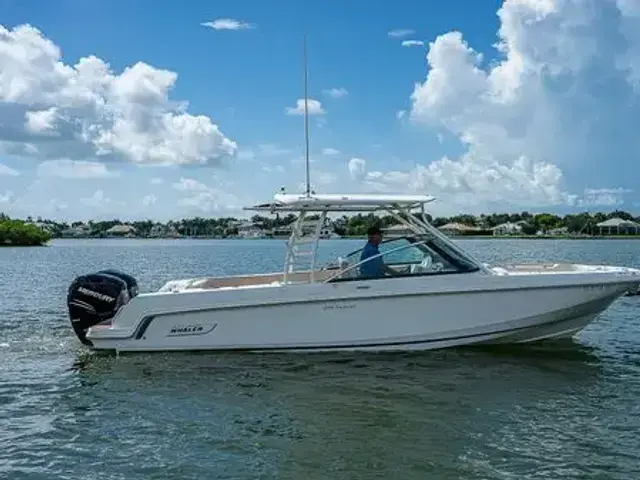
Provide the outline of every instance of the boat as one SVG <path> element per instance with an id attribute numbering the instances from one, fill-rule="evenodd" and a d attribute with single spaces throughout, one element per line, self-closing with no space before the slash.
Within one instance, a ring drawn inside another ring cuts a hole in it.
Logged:
<path id="1" fill-rule="evenodd" d="M 93 349 L 123 352 L 175 351 L 270 351 L 287 352 L 428 350 L 472 345 L 534 342 L 573 336 L 594 320 L 620 296 L 640 286 L 640 270 L 621 266 L 550 263 L 531 265 L 488 265 L 480 261 L 428 222 L 425 206 L 436 200 L 430 195 L 384 194 L 318 194 L 310 189 L 306 76 L 305 62 L 306 189 L 304 193 L 277 192 L 271 201 L 245 208 L 268 214 L 293 213 L 297 216 L 286 245 L 283 270 L 277 272 L 171 280 L 156 291 L 140 293 L 136 277 L 118 270 L 104 270 L 75 277 L 68 289 L 67 302 L 71 324 L 80 341 Z M 325 265 L 317 264 L 319 240 L 329 213 L 349 214 L 355 212 L 391 214 L 405 231 L 379 244 L 380 255 L 361 260 L 362 247 Z M 389 276 L 362 277 L 361 268 L 379 257 L 388 266 Z"/>
<path id="2" fill-rule="evenodd" d="M 640 269 L 619 266 L 553 263 L 492 266 L 481 262 L 428 222 L 424 206 L 434 199 L 426 195 L 296 194 L 276 193 L 274 201 L 248 208 L 265 213 L 295 212 L 299 213 L 286 249 L 283 272 L 170 280 L 156 292 L 140 293 L 135 277 L 111 269 L 77 277 L 68 290 L 68 305 L 71 322 L 79 340 L 95 349 L 121 351 L 224 350 L 270 351 L 395 350 L 423 350 L 478 344 L 523 343 L 573 336 L 603 312 L 614 300 L 640 285 Z M 317 266 L 318 233 L 327 214 L 334 212 L 390 212 L 409 232 L 405 235 L 392 237 L 379 244 L 380 255 L 393 275 L 366 279 L 359 274 L 360 267 L 373 257 L 360 261 L 361 248 L 326 265 Z M 301 228 L 307 216 L 317 214 L 317 231 L 310 234 Z"/>

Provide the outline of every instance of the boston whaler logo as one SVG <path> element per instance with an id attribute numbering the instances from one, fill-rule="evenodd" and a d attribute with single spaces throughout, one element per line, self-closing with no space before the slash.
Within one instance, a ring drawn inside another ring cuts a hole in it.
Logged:
<path id="1" fill-rule="evenodd" d="M 78 292 L 82 293 L 85 295 L 110 303 L 115 301 L 115 298 L 101 293 L 90 290 L 84 287 L 79 287 Z"/>
<path id="2" fill-rule="evenodd" d="M 216 323 L 212 325 L 195 324 L 183 325 L 175 325 L 171 327 L 167 336 L 176 336 L 197 335 L 201 335 L 206 334 L 212 331 L 216 328 L 218 324 Z"/>

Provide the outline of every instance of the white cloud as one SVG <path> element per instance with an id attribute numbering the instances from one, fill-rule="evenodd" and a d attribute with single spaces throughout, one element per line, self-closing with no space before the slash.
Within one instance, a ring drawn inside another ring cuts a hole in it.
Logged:
<path id="1" fill-rule="evenodd" d="M 334 183 L 338 180 L 338 177 L 334 174 L 330 172 L 322 171 L 315 171 L 311 173 L 313 179 L 318 185 L 323 186 L 330 185 Z"/>
<path id="2" fill-rule="evenodd" d="M 58 214 L 63 211 L 64 211 L 68 208 L 68 204 L 59 200 L 55 198 L 51 198 L 46 204 L 44 209 L 44 213 Z"/>
<path id="3" fill-rule="evenodd" d="M 348 91 L 343 87 L 338 87 L 340 88 L 333 88 L 326 90 L 323 91 L 324 94 L 335 99 L 344 97 L 348 95 Z"/>
<path id="4" fill-rule="evenodd" d="M 261 170 L 266 173 L 270 173 L 274 172 L 279 173 L 285 173 L 286 169 L 281 165 L 271 165 L 265 164 L 261 166 Z"/>
<path id="5" fill-rule="evenodd" d="M 334 148 L 329 147 L 327 148 L 323 148 L 322 151 L 322 155 L 327 156 L 336 156 L 341 154 L 342 153 L 338 150 Z"/>
<path id="6" fill-rule="evenodd" d="M 308 115 L 324 115 L 325 113 L 321 103 L 317 100 L 313 99 L 307 99 Z M 288 115 L 304 115 L 304 99 L 298 99 L 296 103 L 296 107 L 287 107 L 284 112 Z"/>
<path id="7" fill-rule="evenodd" d="M 173 188 L 181 192 L 198 192 L 207 191 L 210 189 L 206 185 L 196 180 L 188 178 L 181 177 L 179 181 L 173 184 Z"/>
<path id="8" fill-rule="evenodd" d="M 258 146 L 258 151 L 256 155 L 268 157 L 281 156 L 288 155 L 293 151 L 289 148 L 285 148 L 274 144 L 262 144 Z"/>
<path id="9" fill-rule="evenodd" d="M 587 181 L 613 182 L 617 178 L 631 178 L 637 170 L 635 158 L 640 154 L 640 141 L 631 125 L 640 114 L 640 90 L 634 90 L 640 69 L 640 54 L 640 15 L 630 13 L 630 0 L 584 0 L 580 2 L 559 0 L 505 0 L 499 11 L 500 24 L 498 49 L 503 58 L 490 63 L 464 42 L 461 32 L 448 32 L 431 41 L 426 58 L 430 68 L 424 82 L 417 84 L 411 96 L 410 118 L 414 123 L 446 129 L 458 137 L 467 150 L 459 159 L 444 158 L 425 166 L 418 166 L 408 175 L 413 187 L 451 196 L 452 201 L 478 206 L 483 202 L 506 202 L 523 205 L 577 204 L 587 199 L 571 193 L 571 180 L 575 178 L 575 190 L 581 191 L 585 175 L 592 175 Z"/>
<path id="10" fill-rule="evenodd" d="M 358 180 L 364 178 L 366 166 L 366 162 L 364 159 L 356 158 L 355 157 L 350 159 L 348 163 L 348 167 L 351 178 Z"/>
<path id="11" fill-rule="evenodd" d="M 0 176 L 19 176 L 20 172 L 12 168 L 2 164 L 0 164 Z"/>
<path id="12" fill-rule="evenodd" d="M 423 46 L 425 45 L 423 41 L 415 40 L 405 40 L 400 44 L 404 47 Z"/>
<path id="13" fill-rule="evenodd" d="M 388 32 L 388 36 L 394 38 L 400 38 L 405 37 L 411 35 L 415 33 L 415 31 L 411 29 L 395 29 Z"/>
<path id="14" fill-rule="evenodd" d="M 150 184 L 155 185 L 159 185 L 164 183 L 164 181 L 163 179 L 158 177 L 155 177 L 150 179 Z"/>
<path id="15" fill-rule="evenodd" d="M 55 177 L 71 179 L 72 178 L 80 179 L 97 178 L 104 178 L 118 176 L 120 172 L 109 171 L 104 164 L 96 162 L 86 161 L 74 161 L 68 160 L 50 160 L 42 162 L 38 167 L 37 172 L 39 177 Z"/>
<path id="16" fill-rule="evenodd" d="M 14 193 L 10 190 L 8 190 L 4 192 L 6 193 L 0 193 L 0 205 L 6 205 L 11 204 L 14 198 Z"/>
<path id="17" fill-rule="evenodd" d="M 630 189 L 620 188 L 602 188 L 598 189 L 585 189 L 583 197 L 578 200 L 578 206 L 620 206 L 624 204 L 624 195 L 634 192 Z"/>
<path id="18" fill-rule="evenodd" d="M 118 73 L 112 71 L 107 63 L 92 55 L 80 58 L 74 66 L 63 63 L 60 48 L 30 25 L 22 25 L 10 30 L 0 25 L 0 117 L 4 119 L 0 127 L 0 150 L 7 154 L 45 159 L 87 159 L 91 157 L 116 158 L 139 164 L 216 164 L 234 155 L 237 147 L 206 116 L 186 114 L 186 104 L 170 101 L 168 96 L 176 81 L 178 74 L 139 62 Z"/>
<path id="19" fill-rule="evenodd" d="M 230 18 L 221 18 L 215 20 L 211 22 L 204 22 L 200 25 L 205 26 L 215 30 L 230 30 L 235 31 L 239 30 L 252 29 L 256 27 L 249 23 Z"/>
<path id="20" fill-rule="evenodd" d="M 111 203 L 111 199 L 105 196 L 104 191 L 98 188 L 91 197 L 80 198 L 80 201 L 82 204 L 92 209 L 97 209 L 102 210 L 108 208 Z"/>
<path id="21" fill-rule="evenodd" d="M 496 163 L 478 164 L 468 157 L 455 161 L 446 157 L 425 166 L 419 165 L 409 171 L 371 172 L 364 172 L 364 163 L 354 163 L 353 168 L 358 173 L 352 177 L 360 178 L 367 188 L 375 191 L 412 192 L 424 192 L 442 199 L 448 204 L 468 208 L 477 206 L 481 210 L 489 204 L 499 209 L 502 201 L 506 198 L 513 204 L 532 207 L 571 203 L 574 199 L 560 190 L 557 186 L 562 174 L 558 168 L 549 164 L 534 163 L 523 156 L 511 165 Z"/>
<path id="22" fill-rule="evenodd" d="M 50 133 L 56 136 L 55 125 L 58 118 L 58 110 L 55 106 L 50 108 L 45 110 L 31 111 L 26 111 L 25 116 L 26 121 L 25 126 L 26 130 L 35 134 L 45 134 Z"/>
<path id="23" fill-rule="evenodd" d="M 153 205 L 157 202 L 157 198 L 154 194 L 150 194 L 143 197 L 142 202 L 143 206 L 147 207 Z"/>
<path id="24" fill-rule="evenodd" d="M 214 213 L 239 211 L 244 206 L 238 198 L 234 195 L 206 185 L 196 180 L 182 177 L 179 181 L 173 184 L 174 189 L 187 195 L 180 199 L 178 204 L 192 211 L 197 211 L 203 213 Z"/>

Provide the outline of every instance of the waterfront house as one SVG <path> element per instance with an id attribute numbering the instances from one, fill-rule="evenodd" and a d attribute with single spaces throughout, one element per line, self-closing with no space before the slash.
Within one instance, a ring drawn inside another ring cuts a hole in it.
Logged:
<path id="1" fill-rule="evenodd" d="M 237 225 L 238 236 L 242 238 L 260 238 L 264 237 L 263 231 L 261 226 L 249 221 L 245 221 Z"/>
<path id="2" fill-rule="evenodd" d="M 636 222 L 619 218 L 612 218 L 595 225 L 601 235 L 607 235 L 640 234 L 640 225 Z"/>
<path id="3" fill-rule="evenodd" d="M 492 228 L 493 235 L 517 235 L 522 233 L 522 227 L 521 223 L 507 222 L 498 225 Z"/>
<path id="4" fill-rule="evenodd" d="M 468 235 L 482 232 L 482 230 L 476 227 L 471 226 L 460 223 L 455 222 L 451 222 L 437 228 L 443 233 L 449 236 Z"/>
<path id="5" fill-rule="evenodd" d="M 132 225 L 124 224 L 117 224 L 106 230 L 105 234 L 109 237 L 130 237 L 135 236 L 136 230 Z"/>

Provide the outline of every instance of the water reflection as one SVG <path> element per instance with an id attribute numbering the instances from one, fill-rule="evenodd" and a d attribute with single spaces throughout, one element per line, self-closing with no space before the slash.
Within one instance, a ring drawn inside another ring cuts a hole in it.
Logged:
<path id="1" fill-rule="evenodd" d="M 365 471 L 416 479 L 429 472 L 461 474 L 479 470 L 487 459 L 508 454 L 520 458 L 521 469 L 544 461 L 539 452 L 553 450 L 555 444 L 576 442 L 584 433 L 576 430 L 575 416 L 591 411 L 606 386 L 603 365 L 593 348 L 566 344 L 531 348 L 471 348 L 412 354 L 224 354 L 192 353 L 109 356 L 90 354 L 79 356 L 74 367 L 79 384 L 74 395 L 65 397 L 68 406 L 84 417 L 91 408 L 100 409 L 92 414 L 97 422 L 108 420 L 116 433 L 142 441 L 156 429 L 168 430 L 190 446 L 196 447 L 195 439 L 207 438 L 211 457 L 228 463 L 232 455 L 251 455 L 255 468 L 280 478 L 299 478 L 309 471 L 326 471 L 328 475 L 346 475 L 350 478 L 366 478 Z M 524 451 L 535 437 L 539 443 L 533 461 Z M 544 439 L 552 429 L 556 440 Z M 131 422 L 138 425 L 133 433 L 128 429 Z M 183 436 L 185 427 L 192 437 Z"/>

